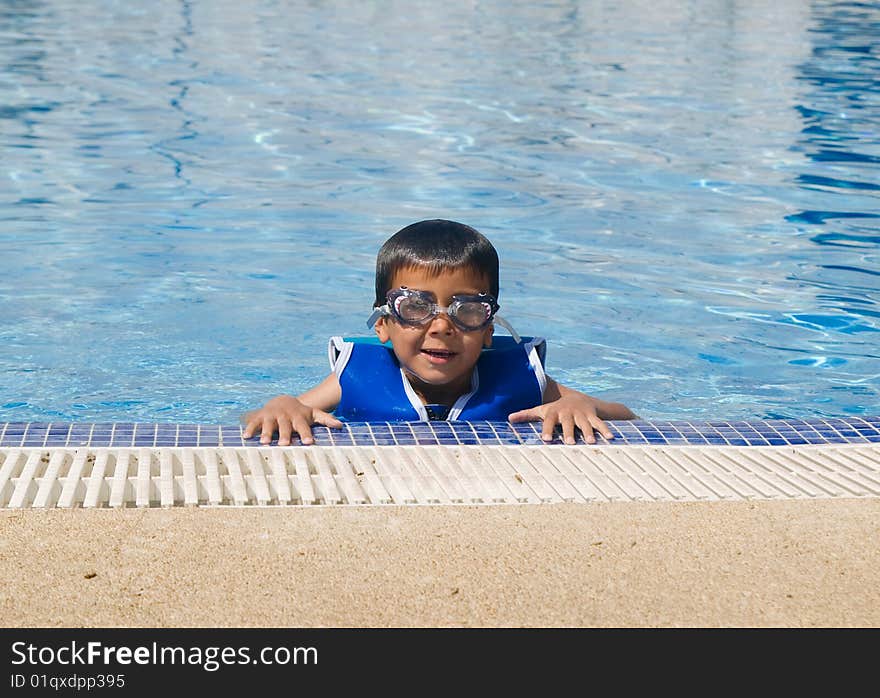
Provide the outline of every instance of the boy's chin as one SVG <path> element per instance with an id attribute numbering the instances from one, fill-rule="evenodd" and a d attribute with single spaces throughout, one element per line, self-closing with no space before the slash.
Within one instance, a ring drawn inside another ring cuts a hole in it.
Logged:
<path id="1" fill-rule="evenodd" d="M 458 374 L 454 375 L 447 375 L 433 367 L 429 367 L 421 371 L 415 371 L 408 367 L 405 369 L 409 378 L 413 379 L 418 383 L 434 387 L 440 387 L 452 385 L 459 381 L 465 382 L 465 377 Z M 470 381 L 469 375 L 466 381 Z"/>

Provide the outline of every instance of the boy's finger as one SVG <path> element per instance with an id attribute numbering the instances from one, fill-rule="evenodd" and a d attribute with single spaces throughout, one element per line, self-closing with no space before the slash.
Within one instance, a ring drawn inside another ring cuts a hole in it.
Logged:
<path id="1" fill-rule="evenodd" d="M 577 427 L 581 430 L 585 442 L 589 444 L 595 444 L 596 442 L 593 427 L 589 419 L 581 418 L 576 418 Z"/>
<path id="2" fill-rule="evenodd" d="M 541 420 L 540 407 L 536 407 L 518 411 L 508 415 L 508 421 L 512 423 L 534 421 Z"/>
<path id="3" fill-rule="evenodd" d="M 263 444 L 270 443 L 276 427 L 276 420 L 273 418 L 265 418 L 262 422 L 262 427 L 260 441 Z"/>
<path id="4" fill-rule="evenodd" d="M 302 443 L 305 445 L 312 444 L 314 441 L 311 429 L 311 426 L 307 420 L 300 416 L 294 417 L 293 426 L 298 434 Z"/>
<path id="5" fill-rule="evenodd" d="M 594 428 L 607 440 L 611 440 L 614 438 L 613 434 L 607 425 L 602 420 L 597 417 L 590 418 L 590 420 Z"/>
<path id="6" fill-rule="evenodd" d="M 555 412 L 544 417 L 541 437 L 543 441 L 553 441 L 553 435 L 557 421 Z"/>
<path id="7" fill-rule="evenodd" d="M 344 424 L 331 414 L 326 412 L 315 410 L 315 422 L 331 428 L 341 428 Z"/>
<path id="8" fill-rule="evenodd" d="M 571 416 L 566 416 L 561 419 L 561 423 L 564 443 L 571 445 L 575 443 L 574 431 L 575 427 L 575 419 Z"/>
<path id="9" fill-rule="evenodd" d="M 278 430 L 279 436 L 278 441 L 278 445 L 289 445 L 290 443 L 293 427 L 290 419 L 286 417 L 278 419 Z"/>

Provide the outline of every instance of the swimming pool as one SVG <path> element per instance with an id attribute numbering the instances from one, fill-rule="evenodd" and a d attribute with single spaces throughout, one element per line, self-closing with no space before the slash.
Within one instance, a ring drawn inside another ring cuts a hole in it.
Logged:
<path id="1" fill-rule="evenodd" d="M 765 419 L 878 414 L 878 257 L 878 44 L 880 9 L 847 2 L 610 2 L 362 3 L 353 4 L 188 2 L 150 4 L 60 1 L 6 4 L 0 11 L 0 143 L 2 150 L 0 260 L 0 421 L 163 421 L 226 424 L 278 392 L 299 392 L 326 373 L 326 337 L 361 332 L 372 298 L 372 267 L 380 242 L 408 222 L 439 215 L 472 224 L 493 239 L 502 257 L 502 312 L 520 332 L 548 337 L 548 372 L 563 383 L 628 404 L 643 417 L 658 419 Z"/>

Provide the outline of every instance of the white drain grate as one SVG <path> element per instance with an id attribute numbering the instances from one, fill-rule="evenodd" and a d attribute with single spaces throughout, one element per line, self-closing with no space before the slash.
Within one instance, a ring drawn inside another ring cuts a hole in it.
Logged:
<path id="1" fill-rule="evenodd" d="M 85 448 L 57 449 L 23 448 L 0 449 L 0 508 L 217 506 L 519 503 L 617 501 L 676 501 L 850 497 L 880 497 L 880 447 L 873 445 L 740 447 L 654 446 L 559 446 L 382 446 L 259 448 Z"/>

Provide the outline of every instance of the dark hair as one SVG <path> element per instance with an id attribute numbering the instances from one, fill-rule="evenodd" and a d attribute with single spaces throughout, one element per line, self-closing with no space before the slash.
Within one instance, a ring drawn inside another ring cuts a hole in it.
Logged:
<path id="1" fill-rule="evenodd" d="M 396 233 L 383 244 L 377 256 L 375 283 L 376 297 L 375 306 L 384 305 L 395 272 L 408 267 L 422 267 L 435 274 L 452 269 L 470 268 L 488 277 L 491 293 L 497 300 L 499 292 L 499 262 L 496 250 L 488 239 L 472 227 L 448 220 L 436 219 L 417 222 L 407 226 Z"/>

